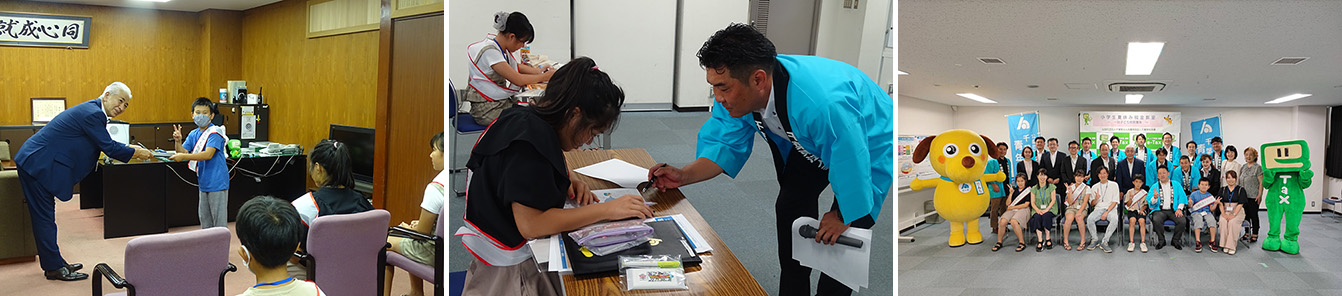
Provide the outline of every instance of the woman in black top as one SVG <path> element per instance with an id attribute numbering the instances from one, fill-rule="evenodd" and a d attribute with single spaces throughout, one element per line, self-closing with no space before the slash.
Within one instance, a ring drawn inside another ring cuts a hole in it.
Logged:
<path id="1" fill-rule="evenodd" d="M 476 295 L 516 295 L 534 293 L 522 289 L 550 287 L 546 276 L 537 272 L 537 267 L 524 246 L 528 240 L 572 230 L 600 221 L 652 217 L 652 212 L 638 195 L 627 195 L 611 201 L 568 209 L 563 208 L 566 198 L 587 191 L 580 181 L 573 180 L 562 153 L 576 149 L 612 127 L 617 120 L 625 95 L 590 58 L 582 57 L 570 62 L 556 72 L 544 95 L 535 107 L 509 108 L 486 130 L 476 144 L 466 165 L 471 172 L 464 220 L 472 233 L 463 236 L 463 242 L 475 257 L 468 268 L 463 294 Z"/>
<path id="2" fill-rule="evenodd" d="M 1221 246 L 1227 255 L 1234 255 L 1243 222 L 1246 216 L 1246 205 L 1255 208 L 1249 210 L 1256 210 L 1256 200 L 1249 196 L 1244 188 L 1238 185 L 1238 171 L 1230 170 L 1225 173 L 1226 186 L 1220 188 L 1218 196 L 1222 213 L 1218 222 L 1222 226 L 1219 231 L 1221 238 Z"/>
<path id="3" fill-rule="evenodd" d="M 1038 162 L 1033 160 L 1033 156 L 1034 152 L 1032 148 L 1028 147 L 1024 147 L 1021 153 L 1024 160 L 1016 163 L 1016 175 L 1025 175 L 1028 187 L 1037 185 L 1039 181 L 1037 177 L 1038 174 L 1042 169 Z"/>

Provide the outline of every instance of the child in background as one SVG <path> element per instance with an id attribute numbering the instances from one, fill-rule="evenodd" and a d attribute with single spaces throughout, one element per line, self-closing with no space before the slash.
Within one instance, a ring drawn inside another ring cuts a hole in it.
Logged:
<path id="1" fill-rule="evenodd" d="M 299 215 L 292 205 L 274 197 L 259 196 L 244 203 L 239 210 L 236 221 L 237 236 L 241 244 L 238 254 L 242 259 L 244 267 L 254 273 L 257 283 L 239 296 L 291 295 L 300 296 L 322 296 L 326 295 L 313 282 L 297 280 L 286 273 L 285 265 L 302 239 L 303 229 Z"/>
<path id="2" fill-rule="evenodd" d="M 183 142 L 180 125 L 174 125 L 173 138 L 176 144 L 176 154 L 168 158 L 173 161 L 188 161 L 188 167 L 198 173 L 199 202 L 198 213 L 202 229 L 214 227 L 227 227 L 227 206 L 229 183 L 229 176 L 226 163 L 226 153 L 225 144 L 228 140 L 223 126 L 215 126 L 210 123 L 218 113 L 216 105 L 207 98 L 201 97 L 192 102 L 192 119 L 198 128 L 191 131 Z"/>
<path id="3" fill-rule="evenodd" d="M 444 170 L 445 164 L 443 156 L 444 151 L 444 133 L 440 132 L 432 137 L 430 141 L 431 149 L 429 156 L 433 169 L 440 172 L 425 189 L 421 205 L 420 218 L 408 224 L 401 223 L 401 227 L 410 229 L 423 234 L 433 235 L 437 225 L 438 217 L 445 201 L 446 191 L 444 185 L 451 179 L 449 171 Z M 390 236 L 386 239 L 391 246 L 391 250 L 421 264 L 436 266 L 437 259 L 435 256 L 436 242 L 429 240 L 418 240 Z M 409 296 L 421 296 L 425 294 L 423 288 L 423 280 L 410 273 L 411 292 Z M 394 271 L 392 266 L 387 266 L 384 288 L 388 287 L 383 294 L 390 295 Z"/>
<path id="4" fill-rule="evenodd" d="M 339 214 L 348 214 L 364 212 L 373 209 L 371 202 L 358 192 L 353 190 L 354 182 L 348 146 L 335 140 L 326 139 L 319 142 L 309 156 L 309 175 L 318 187 L 317 191 L 307 193 L 294 200 L 292 204 L 300 215 L 303 228 L 302 242 L 306 242 L 306 230 L 314 218 L 321 216 Z M 305 280 L 309 279 L 305 269 L 291 261 L 289 265 L 289 273 L 298 279 Z"/>

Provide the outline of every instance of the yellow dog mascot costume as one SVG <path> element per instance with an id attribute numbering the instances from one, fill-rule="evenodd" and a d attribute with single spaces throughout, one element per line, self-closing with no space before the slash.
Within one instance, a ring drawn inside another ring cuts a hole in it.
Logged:
<path id="1" fill-rule="evenodd" d="M 1005 174 L 1001 172 L 990 175 L 984 175 L 985 167 L 990 157 L 994 159 L 1000 156 L 991 139 L 972 131 L 963 129 L 954 129 L 923 139 L 914 151 L 913 160 L 917 164 L 930 157 L 932 168 L 943 177 L 936 179 L 914 179 L 909 186 L 913 190 L 920 190 L 930 187 L 935 187 L 934 198 L 934 206 L 940 216 L 949 221 L 951 230 L 948 241 L 949 247 L 959 247 L 966 243 L 979 245 L 983 240 L 978 224 L 978 219 L 989 207 L 989 194 L 985 182 L 1000 182 L 1005 180 Z"/>

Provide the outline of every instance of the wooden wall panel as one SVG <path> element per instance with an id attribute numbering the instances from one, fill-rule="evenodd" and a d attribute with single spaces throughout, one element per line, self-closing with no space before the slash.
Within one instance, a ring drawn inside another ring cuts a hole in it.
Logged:
<path id="1" fill-rule="evenodd" d="M 67 107 L 98 97 L 107 85 L 115 81 L 124 82 L 131 88 L 134 98 L 129 109 L 117 119 L 134 123 L 182 121 L 187 112 L 190 100 L 210 93 L 201 93 L 198 85 L 201 36 L 196 13 L 21 1 L 0 1 L 0 11 L 92 16 L 89 49 L 0 46 L 0 93 L 0 125 L 31 125 L 29 97 L 67 97 Z"/>
<path id="2" fill-rule="evenodd" d="M 305 37 L 306 29 L 306 2 L 301 0 L 288 0 L 244 11 L 242 23 L 242 73 L 250 91 L 262 91 L 271 109 L 270 128 L 270 140 L 275 142 L 299 144 L 309 151 L 319 140 L 327 137 L 330 123 L 373 128 L 375 117 L 378 36 L 376 31 L 309 39 Z"/>
<path id="3" fill-rule="evenodd" d="M 238 11 L 209 9 L 199 13 L 199 24 L 202 36 L 201 41 L 201 72 L 199 85 L 204 96 L 216 100 L 218 96 L 218 89 L 226 88 L 228 80 L 244 80 L 242 74 L 242 27 L 243 13 Z"/>
<path id="4" fill-rule="evenodd" d="M 443 131 L 444 65 L 444 18 L 442 12 L 424 16 L 410 17 L 393 20 L 389 94 L 386 102 L 388 116 L 378 123 L 387 128 L 378 131 L 387 131 L 387 144 L 384 204 L 386 209 L 392 214 L 392 224 L 418 219 L 424 188 L 438 172 L 433 170 L 428 156 L 431 150 L 428 140 L 435 134 Z"/>

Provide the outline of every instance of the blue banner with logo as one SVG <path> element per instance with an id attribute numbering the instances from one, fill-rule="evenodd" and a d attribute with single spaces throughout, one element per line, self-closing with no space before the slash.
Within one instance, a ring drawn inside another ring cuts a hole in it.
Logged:
<path id="1" fill-rule="evenodd" d="M 1190 126 L 1192 133 L 1192 140 L 1198 144 L 1198 155 L 1208 154 L 1212 153 L 1211 140 L 1212 138 L 1221 136 L 1221 127 L 1219 115 L 1208 118 L 1192 122 Z"/>
<path id="2" fill-rule="evenodd" d="M 1009 184 L 1014 183 L 1015 172 L 1016 168 L 1014 164 L 1024 160 L 1021 153 L 1023 147 L 1032 146 L 1035 138 L 1040 136 L 1040 131 L 1038 123 L 1039 114 L 1035 112 L 1007 116 L 1007 121 L 1010 139 L 1007 142 L 1011 150 L 1011 158 L 1010 171 L 1007 182 Z M 1033 151 L 1036 155 L 1041 152 Z"/>

